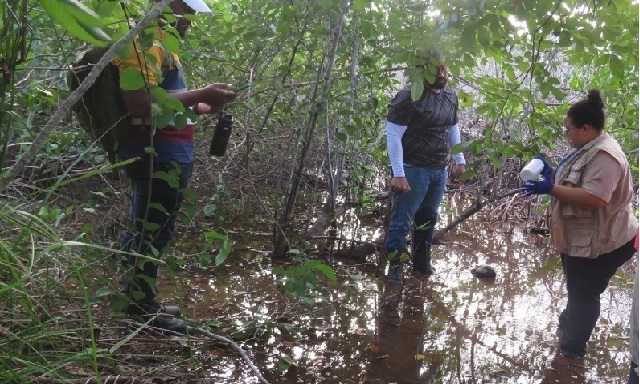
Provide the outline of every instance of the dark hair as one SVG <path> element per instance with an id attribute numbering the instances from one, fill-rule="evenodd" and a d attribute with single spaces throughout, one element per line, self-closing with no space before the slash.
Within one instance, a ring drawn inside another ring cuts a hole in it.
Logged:
<path id="1" fill-rule="evenodd" d="M 579 127 L 585 124 L 589 124 L 598 131 L 602 131 L 604 129 L 605 119 L 604 105 L 599 90 L 589 90 L 587 97 L 574 103 L 568 110 L 567 115 L 571 120 L 575 127 Z"/>

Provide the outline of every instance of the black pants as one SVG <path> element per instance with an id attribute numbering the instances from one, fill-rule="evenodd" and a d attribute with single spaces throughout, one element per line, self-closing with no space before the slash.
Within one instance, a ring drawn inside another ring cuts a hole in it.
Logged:
<path id="1" fill-rule="evenodd" d="M 630 371 L 629 375 L 628 384 L 639 384 L 639 377 L 637 372 L 636 371 L 638 365 L 631 361 L 630 366 Z"/>
<path id="2" fill-rule="evenodd" d="M 601 255 L 595 259 L 572 257 L 566 254 L 561 254 L 562 265 L 567 281 L 568 300 L 567 305 L 559 317 L 559 327 L 564 331 L 560 345 L 560 352 L 567 357 L 576 358 L 582 358 L 586 353 L 586 346 L 600 314 L 600 296 L 608 286 L 610 280 L 617 270 L 621 266 L 633 256 L 635 251 L 633 238 L 625 244 L 612 252 Z"/>
<path id="3" fill-rule="evenodd" d="M 182 190 L 187 187 L 188 181 L 192 174 L 193 163 L 150 163 L 148 156 L 144 159 L 127 165 L 125 169 L 126 175 L 131 180 L 132 190 L 129 228 L 125 237 L 125 248 L 145 256 L 145 258 L 129 257 L 129 263 L 134 266 L 133 273 L 126 282 L 128 286 L 128 291 L 138 302 L 150 302 L 154 300 L 156 295 L 155 281 L 158 274 L 158 263 L 153 261 L 160 258 L 164 249 L 173 237 L 177 215 L 183 200 Z M 134 293 L 141 292 L 144 296 Z M 152 171 L 156 176 L 151 176 Z"/>

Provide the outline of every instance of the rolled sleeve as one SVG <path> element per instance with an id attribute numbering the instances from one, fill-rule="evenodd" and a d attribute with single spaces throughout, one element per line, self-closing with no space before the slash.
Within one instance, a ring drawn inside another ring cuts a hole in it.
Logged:
<path id="1" fill-rule="evenodd" d="M 587 166 L 582 177 L 584 181 L 581 186 L 586 191 L 590 194 L 601 199 L 606 202 L 609 202 L 621 176 L 622 169 L 618 161 L 606 152 L 600 151 Z"/>

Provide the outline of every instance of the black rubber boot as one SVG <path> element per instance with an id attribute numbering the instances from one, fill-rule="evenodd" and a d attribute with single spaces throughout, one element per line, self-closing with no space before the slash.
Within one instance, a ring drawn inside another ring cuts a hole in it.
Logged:
<path id="1" fill-rule="evenodd" d="M 154 301 L 150 304 L 129 304 L 127 310 L 127 314 L 135 315 L 137 313 L 142 311 L 138 307 L 142 306 L 147 309 L 143 313 L 147 313 L 149 312 L 154 313 L 165 314 L 177 317 L 183 316 L 182 315 L 181 307 L 169 305 L 163 305 Z"/>
<path id="2" fill-rule="evenodd" d="M 147 306 L 154 308 L 156 313 L 162 313 L 178 317 L 182 316 L 182 312 L 180 307 L 172 305 L 163 305 L 156 302 L 154 298 L 149 301 L 152 303 Z M 129 293 L 130 291 L 129 285 L 128 285 L 124 276 L 119 279 L 118 283 L 121 293 L 130 297 Z M 134 307 L 130 310 L 135 313 L 136 309 Z M 130 309 L 127 308 L 126 312 L 129 313 Z M 153 298 L 153 293 L 149 295 Z M 133 304 L 130 304 L 129 307 L 133 306 Z M 135 300 L 131 299 L 132 303 Z"/>
<path id="3" fill-rule="evenodd" d="M 403 271 L 403 264 L 400 259 L 400 254 L 401 256 L 402 251 L 387 249 L 387 257 L 390 254 L 395 253 L 395 255 L 392 259 L 388 260 L 389 264 L 388 281 L 391 282 L 398 283 L 402 281 Z"/>
<path id="4" fill-rule="evenodd" d="M 127 309 L 127 315 L 136 320 L 143 323 L 147 323 L 151 319 L 150 325 L 160 329 L 184 334 L 187 332 L 187 328 L 194 325 L 193 323 L 187 320 L 186 321 L 170 314 L 167 311 L 167 307 L 161 305 L 154 301 L 147 303 L 130 303 Z M 174 313 L 182 313 L 178 307 L 168 307 L 177 309 L 177 311 L 173 310 Z"/>
<path id="5" fill-rule="evenodd" d="M 147 262 L 143 264 L 142 271 L 135 269 L 136 274 L 132 277 L 130 283 L 126 285 L 127 295 L 130 299 L 130 303 L 126 310 L 127 315 L 141 322 L 147 323 L 151 318 L 151 325 L 155 327 L 170 331 L 182 333 L 186 333 L 188 324 L 183 320 L 179 318 L 182 313 L 179 307 L 173 306 L 164 306 L 160 304 L 155 300 L 156 294 L 155 282 L 157 277 L 157 264 Z"/>
<path id="6" fill-rule="evenodd" d="M 431 246 L 426 241 L 426 231 L 415 230 L 414 233 L 414 238 L 412 242 L 413 270 L 428 277 L 432 276 L 434 274 L 434 270 L 431 265 Z"/>

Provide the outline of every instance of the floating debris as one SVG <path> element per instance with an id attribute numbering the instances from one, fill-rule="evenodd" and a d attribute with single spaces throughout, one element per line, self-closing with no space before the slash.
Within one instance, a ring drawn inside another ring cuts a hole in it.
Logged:
<path id="1" fill-rule="evenodd" d="M 473 268 L 472 267 L 471 272 L 475 277 L 480 278 L 492 279 L 496 277 L 496 273 L 494 269 L 490 266 L 486 265 L 480 265 Z"/>

